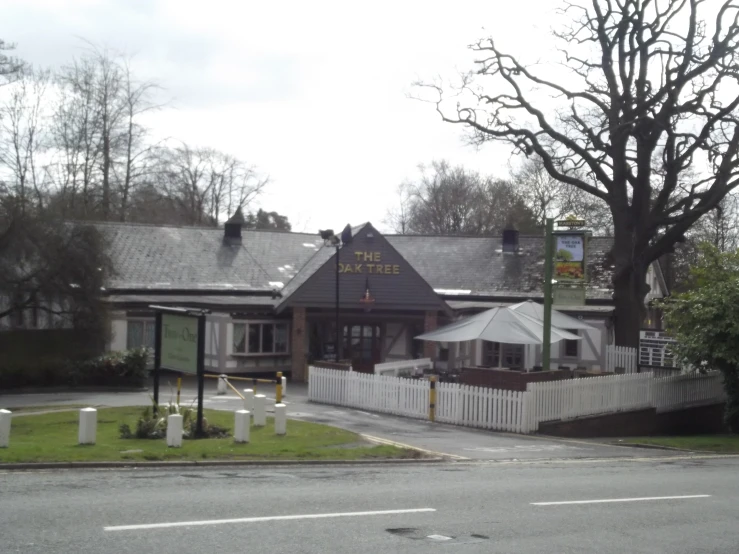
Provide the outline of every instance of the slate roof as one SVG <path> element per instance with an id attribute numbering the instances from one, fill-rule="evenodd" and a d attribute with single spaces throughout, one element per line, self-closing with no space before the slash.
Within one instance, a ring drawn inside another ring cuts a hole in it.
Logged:
<path id="1" fill-rule="evenodd" d="M 241 245 L 228 245 L 223 242 L 223 229 L 114 223 L 95 224 L 108 240 L 116 274 L 107 285 L 112 294 L 122 291 L 168 291 L 187 290 L 226 294 L 230 291 L 262 293 L 282 289 L 283 298 L 289 295 L 330 258 L 335 249 L 323 247 L 323 241 L 315 234 L 243 230 Z M 388 240 L 425 280 L 445 298 L 462 300 L 465 296 L 492 298 L 541 298 L 543 264 L 543 237 L 521 236 L 519 254 L 502 254 L 502 237 L 460 237 L 404 235 L 384 235 Z M 588 299 L 609 300 L 611 296 L 610 270 L 606 262 L 606 254 L 613 242 L 610 238 L 594 237 L 589 240 Z M 466 294 L 455 294 L 454 291 L 471 291 Z"/>
<path id="2" fill-rule="evenodd" d="M 544 240 L 542 236 L 519 236 L 519 253 L 511 254 L 502 252 L 502 237 L 419 236 L 415 235 L 384 235 L 388 240 L 434 289 L 470 291 L 469 296 L 524 298 L 543 297 Z M 612 237 L 590 237 L 588 244 L 588 281 L 587 298 L 604 300 L 612 298 L 611 271 L 605 258 L 612 245 Z M 449 298 L 453 295 L 441 293 Z"/>
<path id="3" fill-rule="evenodd" d="M 228 245 L 223 243 L 224 229 L 109 223 L 95 224 L 108 241 L 115 272 L 108 286 L 109 289 L 233 291 L 269 291 L 281 288 L 288 283 L 317 251 L 322 250 L 323 241 L 317 235 L 271 231 L 242 230 L 242 245 Z"/>

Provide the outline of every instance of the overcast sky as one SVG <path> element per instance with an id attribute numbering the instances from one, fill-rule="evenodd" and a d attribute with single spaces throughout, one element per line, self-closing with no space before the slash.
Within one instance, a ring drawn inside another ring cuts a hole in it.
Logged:
<path id="1" fill-rule="evenodd" d="M 381 228 L 388 207 L 397 203 L 396 188 L 403 180 L 417 176 L 417 164 L 443 158 L 492 175 L 506 176 L 509 159 L 506 149 L 489 147 L 478 151 L 463 144 L 461 127 L 442 123 L 432 106 L 409 98 L 412 82 L 471 68 L 473 56 L 465 47 L 474 40 L 492 35 L 511 52 L 524 52 L 530 60 L 551 49 L 549 30 L 556 2 L 541 0 L 376 1 L 372 3 L 330 0 L 265 2 L 227 0 L 4 0 L 0 13 L 3 22 L 0 38 L 17 43 L 17 55 L 34 65 L 56 68 L 80 54 L 84 46 L 80 38 L 134 55 L 134 70 L 139 78 L 158 80 L 172 100 L 171 106 L 150 118 L 155 137 L 174 137 L 193 144 L 212 146 L 238 156 L 273 178 L 260 206 L 286 214 L 298 232 L 370 221 Z"/>

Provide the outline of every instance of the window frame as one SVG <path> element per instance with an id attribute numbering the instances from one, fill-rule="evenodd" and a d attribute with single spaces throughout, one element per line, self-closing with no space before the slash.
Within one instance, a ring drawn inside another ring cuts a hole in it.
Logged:
<path id="1" fill-rule="evenodd" d="M 491 341 L 482 341 L 481 365 L 493 369 L 497 369 L 502 365 L 504 369 L 510 367 L 523 367 L 525 356 L 524 346 L 514 344 L 502 343 Z M 507 364 L 507 358 L 512 358 L 512 364 Z M 490 366 L 487 361 L 491 362 Z M 502 363 L 500 359 L 502 356 Z"/>
<path id="2" fill-rule="evenodd" d="M 230 345 L 230 355 L 234 356 L 257 357 L 280 356 L 290 355 L 290 323 L 286 320 L 235 320 L 231 322 L 232 330 Z M 259 352 L 254 352 L 250 351 L 249 338 L 250 326 L 259 326 L 258 338 Z M 267 352 L 263 351 L 264 328 L 267 324 L 272 326 L 272 351 Z M 240 351 L 236 349 L 235 339 L 237 326 L 244 325 L 244 350 Z M 276 346 L 278 342 L 278 334 L 277 330 L 278 326 L 284 326 L 285 330 L 284 343 L 285 341 L 285 351 L 277 351 Z"/>
<path id="3" fill-rule="evenodd" d="M 581 354 L 580 346 L 583 339 L 577 340 L 568 340 L 566 339 L 562 341 L 562 358 L 573 359 L 579 359 Z M 566 331 L 579 336 L 579 331 L 576 329 L 565 329 Z M 575 354 L 568 354 L 568 348 L 573 345 L 575 349 Z"/>
<path id="4" fill-rule="evenodd" d="M 155 349 L 156 335 L 156 318 L 136 317 L 126 317 L 126 350 L 142 348 L 148 349 L 152 351 Z M 143 324 L 142 333 L 142 338 L 144 342 L 147 335 L 146 331 L 147 325 L 151 325 L 154 329 L 152 335 L 153 339 L 153 343 L 150 347 L 144 344 L 137 346 L 130 346 L 129 340 L 130 342 L 129 324 L 138 322 Z"/>

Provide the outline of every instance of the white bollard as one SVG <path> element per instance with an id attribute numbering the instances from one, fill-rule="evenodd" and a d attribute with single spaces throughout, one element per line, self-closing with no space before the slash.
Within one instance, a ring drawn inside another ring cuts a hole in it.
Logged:
<path id="1" fill-rule="evenodd" d="M 285 398 L 286 396 L 286 390 L 287 380 L 285 376 L 282 376 L 282 397 Z"/>
<path id="2" fill-rule="evenodd" d="M 239 410 L 235 412 L 234 441 L 238 443 L 248 443 L 250 436 L 250 412 L 246 410 Z"/>
<path id="3" fill-rule="evenodd" d="M 96 444 L 97 413 L 97 410 L 93 408 L 82 408 L 79 413 L 79 421 L 78 444 Z"/>
<path id="4" fill-rule="evenodd" d="M 223 374 L 221 374 L 218 379 L 218 383 L 217 392 L 218 395 L 225 395 L 227 392 L 227 375 Z"/>
<path id="5" fill-rule="evenodd" d="M 266 426 L 266 396 L 262 394 L 259 394 L 254 396 L 254 426 Z"/>
<path id="6" fill-rule="evenodd" d="M 277 435 L 286 435 L 286 405 L 281 403 L 275 405 L 274 419 L 275 433 Z"/>
<path id="7" fill-rule="evenodd" d="M 178 414 L 169 414 L 167 421 L 167 426 L 166 439 L 168 447 L 174 447 L 178 448 L 182 446 L 183 434 L 183 416 Z"/>
<path id="8" fill-rule="evenodd" d="M 4 409 L 0 409 L 0 448 L 5 448 L 9 447 L 10 433 L 12 413 L 9 411 Z"/>
<path id="9" fill-rule="evenodd" d="M 254 408 L 254 393 L 253 389 L 244 389 L 243 393 L 244 399 L 244 410 L 251 412 L 253 412 Z"/>

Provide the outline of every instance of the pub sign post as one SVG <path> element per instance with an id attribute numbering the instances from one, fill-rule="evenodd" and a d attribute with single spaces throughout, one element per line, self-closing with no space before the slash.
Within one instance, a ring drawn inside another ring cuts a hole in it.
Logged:
<path id="1" fill-rule="evenodd" d="M 204 360 L 205 346 L 205 332 L 206 314 L 211 313 L 207 310 L 156 306 L 150 306 L 155 312 L 155 322 L 154 387 L 154 409 L 156 413 L 159 401 L 159 388 L 160 372 L 162 368 L 177 371 L 183 374 L 192 374 L 197 376 L 198 388 L 198 400 L 196 426 L 196 436 L 201 437 L 203 433 Z"/>

